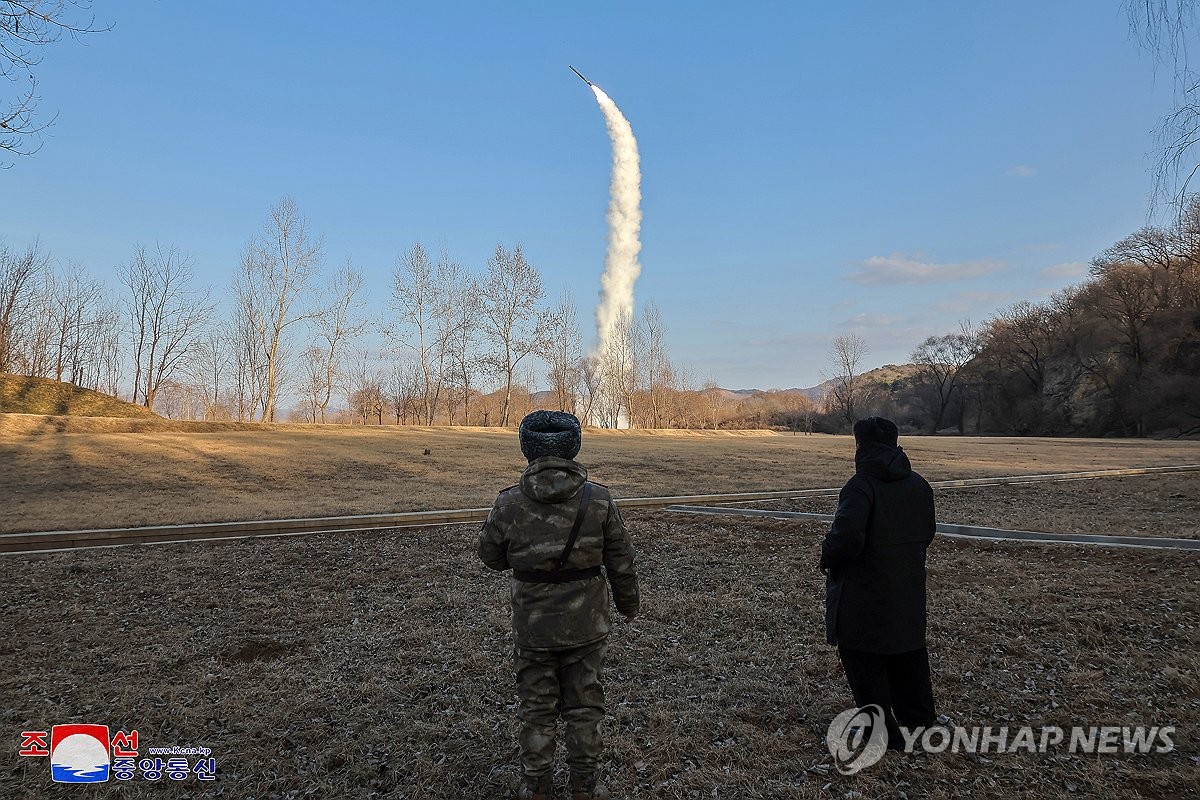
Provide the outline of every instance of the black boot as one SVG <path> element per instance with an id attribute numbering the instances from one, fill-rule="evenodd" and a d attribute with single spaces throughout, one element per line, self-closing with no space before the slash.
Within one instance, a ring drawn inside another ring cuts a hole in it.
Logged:
<path id="1" fill-rule="evenodd" d="M 517 796 L 518 800 L 550 800 L 553 793 L 553 776 L 549 775 L 537 777 L 525 775 L 523 779 L 522 785 L 518 790 Z"/>
<path id="2" fill-rule="evenodd" d="M 609 790 L 602 784 L 598 783 L 595 774 L 581 775 L 572 773 L 570 782 L 571 800 L 609 800 L 611 796 Z"/>

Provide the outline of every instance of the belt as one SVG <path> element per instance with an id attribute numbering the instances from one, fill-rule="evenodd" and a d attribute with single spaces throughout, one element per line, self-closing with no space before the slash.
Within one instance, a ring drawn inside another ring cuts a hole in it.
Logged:
<path id="1" fill-rule="evenodd" d="M 601 575 L 601 566 L 596 566 L 588 568 L 573 570 L 533 571 L 513 570 L 512 574 L 518 581 L 533 583 L 562 583 L 586 580 Z"/>

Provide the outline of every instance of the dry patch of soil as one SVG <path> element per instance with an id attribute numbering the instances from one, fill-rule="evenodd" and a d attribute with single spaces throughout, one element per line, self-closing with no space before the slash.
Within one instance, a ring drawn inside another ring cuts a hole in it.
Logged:
<path id="1" fill-rule="evenodd" d="M 1195 554 L 936 540 L 930 554 L 930 642 L 939 710 L 962 725 L 1174 725 L 1177 752 L 1151 755 L 887 755 L 881 763 L 849 779 L 834 772 L 822 739 L 831 718 L 851 703 L 834 651 L 823 644 L 823 582 L 815 567 L 823 523 L 699 519 L 645 512 L 628 514 L 646 598 L 642 618 L 617 630 L 610 650 L 606 773 L 618 796 L 636 798 L 724 798 L 1187 797 L 1200 785 L 1200 561 Z M 142 747 L 198 744 L 212 748 L 225 798 L 492 798 L 508 796 L 516 780 L 507 581 L 475 561 L 475 526 L 437 528 L 0 558 L 0 575 L 8 591 L 0 679 L 0 797 L 75 798 L 79 788 L 52 785 L 47 760 L 17 757 L 18 732 L 76 720 L 139 729 Z M 161 798 L 166 787 L 139 781 L 87 790 L 88 797 Z M 214 789 L 191 780 L 169 789 L 172 796 L 208 796 Z"/>

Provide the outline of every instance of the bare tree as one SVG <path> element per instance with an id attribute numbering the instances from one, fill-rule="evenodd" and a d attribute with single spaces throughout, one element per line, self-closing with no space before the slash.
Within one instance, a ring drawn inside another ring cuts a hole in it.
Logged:
<path id="1" fill-rule="evenodd" d="M 323 422 L 321 403 L 330 393 L 323 348 L 311 344 L 301 355 L 301 403 L 299 409 L 303 414 L 305 421 L 310 423 Z"/>
<path id="2" fill-rule="evenodd" d="M 868 352 L 868 348 L 864 340 L 856 333 L 840 335 L 834 338 L 831 345 L 830 359 L 832 370 L 830 392 L 833 405 L 837 414 L 852 426 L 856 420 L 855 406 L 861 389 L 857 382 L 861 362 Z"/>
<path id="3" fill-rule="evenodd" d="M 708 418 L 711 426 L 714 430 L 720 427 L 720 416 L 725 404 L 724 392 L 718 385 L 713 378 L 708 378 L 699 392 L 704 399 Z"/>
<path id="4" fill-rule="evenodd" d="M 106 289 L 77 264 L 72 264 L 60 274 L 48 270 L 41 279 L 42 287 L 38 290 L 36 310 L 21 336 L 26 345 L 21 356 L 28 374 L 45 377 L 87 388 L 115 393 L 121 370 L 119 342 L 119 315 Z"/>
<path id="5" fill-rule="evenodd" d="M 40 242 L 35 240 L 23 253 L 12 252 L 0 242 L 0 373 L 14 372 L 18 366 L 28 362 L 28 354 L 40 300 L 39 295 L 49 273 L 49 255 L 41 249 Z"/>
<path id="6" fill-rule="evenodd" d="M 598 405 L 603 388 L 600 361 L 597 356 L 589 354 L 580 358 L 578 362 L 578 372 L 583 390 L 581 412 L 580 417 L 584 425 L 592 425 L 599 422 L 598 411 Z"/>
<path id="7" fill-rule="evenodd" d="M 538 304 L 543 295 L 542 281 L 538 272 L 526 259 L 519 244 L 510 252 L 499 243 L 488 261 L 488 270 L 481 287 L 481 307 L 483 326 L 490 339 L 492 349 L 485 359 L 493 372 L 504 380 L 504 393 L 501 411 L 501 427 L 509 424 L 510 408 L 516 371 L 524 358 L 545 350 L 545 320 L 538 310 Z"/>
<path id="8" fill-rule="evenodd" d="M 570 293 L 564 291 L 557 306 L 549 312 L 546 318 L 546 349 L 543 355 L 548 365 L 548 382 L 559 411 L 575 413 L 577 409 L 577 398 L 582 378 L 580 371 L 580 360 L 582 356 L 582 346 L 576 307 Z"/>
<path id="9" fill-rule="evenodd" d="M 421 370 L 412 362 L 399 362 L 392 365 L 388 380 L 388 404 L 396 419 L 396 424 L 418 424 L 420 420 L 422 402 L 423 380 Z"/>
<path id="10" fill-rule="evenodd" d="M 84 320 L 79 339 L 75 347 L 71 381 L 77 385 L 114 396 L 118 395 L 122 372 L 122 329 L 120 312 L 107 291 L 103 291 L 89 314 Z"/>
<path id="11" fill-rule="evenodd" d="M 436 392 L 433 367 L 435 343 L 434 329 L 436 309 L 433 265 L 424 247 L 418 242 L 397 259 L 393 275 L 393 289 L 392 306 L 397 312 L 399 327 L 386 329 L 386 333 L 402 347 L 412 353 L 423 377 L 423 418 L 427 425 L 432 423 L 436 402 Z"/>
<path id="12" fill-rule="evenodd" d="M 1195 197 L 1186 208 L 1174 240 L 1175 260 L 1180 266 L 1176 271 L 1176 302 L 1181 306 L 1187 308 L 1200 308 L 1200 197 Z"/>
<path id="13" fill-rule="evenodd" d="M 645 373 L 650 426 L 654 428 L 664 427 L 668 411 L 668 404 L 676 389 L 676 374 L 666 349 L 665 338 L 665 324 L 657 304 L 648 302 L 642 312 L 643 321 L 645 354 Z"/>
<path id="14" fill-rule="evenodd" d="M 452 259 L 444 249 L 440 254 L 434 278 L 434 351 L 436 367 L 436 384 L 445 397 L 448 423 L 452 425 L 454 420 L 455 397 L 449 386 L 452 377 L 456 377 L 464 361 L 458 352 L 461 347 L 466 347 L 472 335 L 470 331 L 476 327 L 474 309 L 476 305 L 476 289 L 473 281 L 458 262 Z M 469 387 L 463 393 L 464 403 L 469 393 Z"/>
<path id="15" fill-rule="evenodd" d="M 157 246 L 152 253 L 139 247 L 130 263 L 121 269 L 121 281 L 128 291 L 127 306 L 129 329 L 133 344 L 133 401 L 153 410 L 156 393 L 164 381 L 173 379 L 182 370 L 200 342 L 200 335 L 215 309 L 208 290 L 194 288 L 191 259 L 176 248 Z"/>
<path id="16" fill-rule="evenodd" d="M 227 394 L 233 381 L 230 375 L 237 357 L 237 345 L 235 337 L 227 330 L 220 327 L 211 327 L 199 337 L 193 356 L 189 361 L 189 377 L 200 393 L 204 403 L 204 419 L 213 420 L 231 418 L 233 411 Z"/>
<path id="17" fill-rule="evenodd" d="M 1094 309 L 1100 302 L 1096 286 L 1090 282 L 1058 293 L 1051 299 L 1055 312 L 1066 319 L 1064 345 L 1072 361 L 1108 396 L 1114 421 L 1123 435 L 1136 434 L 1136 422 L 1130 408 L 1130 396 L 1136 385 L 1129 380 L 1131 370 L 1127 359 L 1122 357 L 1120 342 L 1109 321 L 1095 314 Z"/>
<path id="18" fill-rule="evenodd" d="M 319 384 L 321 391 L 312 394 L 315 409 L 313 421 L 326 422 L 328 408 L 336 384 L 341 375 L 341 363 L 345 347 L 365 330 L 367 322 L 360 316 L 363 304 L 360 295 L 363 285 L 363 276 L 347 259 L 330 280 L 326 294 L 330 302 L 315 313 L 315 324 L 318 344 L 313 347 L 320 360 L 313 361 L 314 356 L 308 352 L 310 373 L 308 377 L 309 388 L 315 389 L 318 383 L 311 370 L 320 366 Z"/>
<path id="19" fill-rule="evenodd" d="M 390 337 L 413 356 L 423 378 L 423 421 L 430 426 L 434 423 L 442 396 L 451 373 L 465 369 L 467 345 L 471 336 L 468 328 L 474 324 L 468 312 L 474 296 L 470 280 L 459 264 L 442 251 L 435 267 L 421 244 L 416 242 L 410 250 L 398 259 L 394 273 L 392 306 L 397 312 L 399 324 L 386 330 Z M 448 417 L 453 418 L 453 397 L 447 399 Z"/>
<path id="20" fill-rule="evenodd" d="M 53 337 L 53 316 L 54 312 L 52 300 L 55 278 L 53 269 L 48 267 L 36 278 L 37 287 L 31 294 L 31 315 L 26 318 L 16 334 L 20 345 L 16 355 L 16 361 L 13 365 L 14 370 L 29 376 L 49 377 L 51 373 L 50 343 Z"/>
<path id="21" fill-rule="evenodd" d="M 163 382 L 160 388 L 157 413 L 170 419 L 189 420 L 200 420 L 206 418 L 207 406 L 202 390 L 193 384 L 168 379 Z"/>
<path id="22" fill-rule="evenodd" d="M 55 339 L 56 325 L 55 297 L 57 278 L 54 270 L 47 265 L 37 280 L 38 286 L 33 293 L 33 314 L 28 318 L 21 334 L 23 373 L 30 376 L 50 377 L 53 373 L 54 358 L 52 345 Z"/>
<path id="23" fill-rule="evenodd" d="M 1181 217 L 1186 208 L 1192 180 L 1200 169 L 1195 152 L 1200 140 L 1200 98 L 1197 93 L 1200 82 L 1200 74 L 1190 65 L 1189 44 L 1196 22 L 1196 0 L 1126 0 L 1125 4 L 1131 32 L 1140 45 L 1162 63 L 1169 63 L 1173 71 L 1174 107 L 1160 122 L 1156 132 L 1158 151 L 1154 172 L 1154 202 L 1174 205 Z"/>
<path id="24" fill-rule="evenodd" d="M 1094 309 L 1101 318 L 1108 322 L 1114 334 L 1121 340 L 1130 362 L 1133 382 L 1138 383 L 1148 358 L 1147 337 L 1154 315 L 1156 301 L 1151 273 L 1137 265 L 1123 262 L 1110 263 L 1096 262 L 1094 272 L 1096 279 L 1092 282 Z"/>
<path id="25" fill-rule="evenodd" d="M 386 406 L 382 386 L 377 377 L 373 377 L 366 383 L 353 389 L 349 396 L 349 403 L 352 414 L 364 425 L 370 424 L 372 419 L 377 419 L 375 424 L 382 425 L 382 413 Z"/>
<path id="26" fill-rule="evenodd" d="M 261 310 L 263 303 L 259 296 L 259 287 L 240 278 L 235 282 L 234 293 L 237 302 L 232 330 L 232 341 L 234 345 L 234 403 L 237 421 L 252 421 L 264 406 L 266 375 L 264 348 L 265 324 Z M 243 257 L 243 264 L 250 257 L 248 245 Z"/>
<path id="27" fill-rule="evenodd" d="M 0 149 L 16 155 L 30 155 L 40 148 L 40 134 L 55 121 L 39 122 L 36 117 L 37 96 L 36 91 L 37 81 L 32 72 L 42 59 L 42 48 L 60 40 L 65 33 L 73 38 L 109 29 L 97 27 L 94 16 L 84 21 L 81 14 L 77 20 L 69 16 L 75 11 L 86 12 L 90 7 L 88 0 L 0 0 L 0 76 L 15 84 L 27 81 L 27 89 L 16 93 L 16 98 L 0 108 Z"/>
<path id="28" fill-rule="evenodd" d="M 479 287 L 471 276 L 465 274 L 461 286 L 461 292 L 457 306 L 454 330 L 447 347 L 447 358 L 455 386 L 463 407 L 463 425 L 470 425 L 470 402 L 473 390 L 473 377 L 480 368 L 480 357 L 477 351 L 477 338 L 480 328 L 480 314 L 481 304 Z"/>
<path id="29" fill-rule="evenodd" d="M 669 383 L 665 385 L 665 420 L 667 427 L 687 428 L 698 427 L 703 415 L 696 413 L 699 409 L 694 389 L 695 383 L 690 367 L 671 364 Z"/>
<path id="30" fill-rule="evenodd" d="M 79 377 L 82 370 L 85 348 L 90 341 L 91 324 L 103 300 L 103 288 L 77 264 L 72 264 L 62 275 L 53 278 L 50 296 L 50 321 L 52 328 L 50 347 L 53 378 L 61 383 L 65 380 L 72 382 Z"/>
<path id="31" fill-rule="evenodd" d="M 384 388 L 384 373 L 380 370 L 368 351 L 364 349 L 359 351 L 356 359 L 351 381 L 352 388 L 347 399 L 351 414 L 366 426 L 373 417 L 378 425 L 383 425 L 383 412 L 388 406 L 388 398 Z"/>
<path id="32" fill-rule="evenodd" d="M 917 367 L 916 378 L 918 385 L 916 396 L 931 421 L 931 434 L 938 431 L 948 408 L 955 399 L 961 400 L 961 384 L 964 368 L 980 351 L 980 339 L 969 323 L 963 323 L 959 332 L 938 336 L 930 336 L 912 352 L 910 360 Z"/>
<path id="33" fill-rule="evenodd" d="M 282 376 L 285 335 L 292 326 L 311 317 L 311 312 L 300 306 L 299 301 L 309 289 L 323 259 L 323 241 L 310 234 L 308 221 L 301 216 L 291 197 L 284 197 L 271 210 L 263 231 L 251 238 L 245 249 L 236 288 L 241 313 L 245 315 L 248 327 L 257 332 L 262 352 L 263 380 L 262 421 L 274 421 Z"/>
<path id="34" fill-rule="evenodd" d="M 1089 314 L 1083 323 L 1089 334 L 1077 352 L 1083 355 L 1078 364 L 1103 385 L 1110 397 L 1117 417 L 1126 432 L 1145 436 L 1145 419 L 1137 396 L 1146 390 L 1145 381 L 1147 371 L 1154 359 L 1156 328 L 1169 328 L 1169 315 L 1160 314 L 1156 297 L 1154 273 L 1138 263 L 1097 259 L 1093 264 L 1093 279 L 1083 288 L 1081 297 Z M 1194 330 L 1194 322 L 1184 327 Z"/>
<path id="35" fill-rule="evenodd" d="M 998 313 L 989 324 L 985 335 L 991 357 L 1001 369 L 1014 369 L 1024 377 L 1033 393 L 1040 395 L 1044 387 L 1052 349 L 1052 327 L 1053 315 L 1049 306 L 1022 301 Z"/>
<path id="36" fill-rule="evenodd" d="M 606 427 L 618 427 L 623 423 L 634 428 L 637 409 L 636 397 L 641 380 L 641 366 L 638 355 L 642 350 L 640 327 L 636 325 L 631 315 L 627 312 L 620 317 L 604 350 L 599 354 L 603 388 L 600 400 L 601 415 Z"/>

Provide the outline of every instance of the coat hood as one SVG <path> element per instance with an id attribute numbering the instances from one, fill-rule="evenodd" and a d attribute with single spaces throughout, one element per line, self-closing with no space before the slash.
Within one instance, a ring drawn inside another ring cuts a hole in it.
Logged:
<path id="1" fill-rule="evenodd" d="M 888 445 L 877 442 L 867 442 L 857 447 L 855 455 L 855 463 L 857 471 L 888 482 L 901 480 L 909 476 L 912 471 L 910 461 L 901 447 Z"/>
<path id="2" fill-rule="evenodd" d="M 533 500 L 544 503 L 559 503 L 573 497 L 580 489 L 586 480 L 587 472 L 586 468 L 572 460 L 551 456 L 544 456 L 529 463 L 522 475 L 519 485 L 523 494 Z"/>

